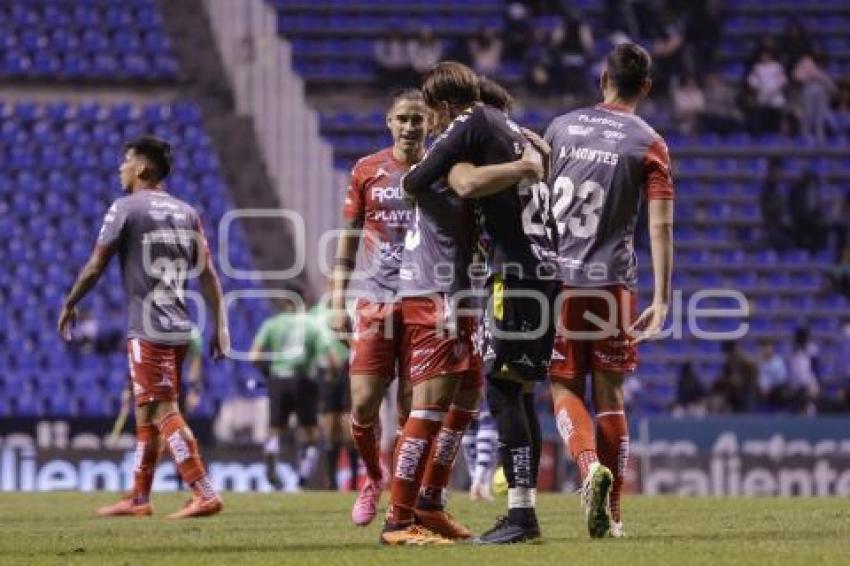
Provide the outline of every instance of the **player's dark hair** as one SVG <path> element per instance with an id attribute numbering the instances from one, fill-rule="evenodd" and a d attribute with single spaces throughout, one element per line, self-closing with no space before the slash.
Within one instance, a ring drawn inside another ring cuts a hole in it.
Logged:
<path id="1" fill-rule="evenodd" d="M 627 100 L 631 100 L 637 97 L 646 81 L 651 76 L 651 57 L 645 49 L 635 43 L 627 42 L 615 47 L 607 57 L 607 71 L 609 78 L 613 83 L 620 97 Z"/>
<path id="2" fill-rule="evenodd" d="M 480 96 L 479 78 L 474 71 L 465 65 L 452 61 L 444 61 L 439 63 L 430 71 L 426 74 L 423 84 L 422 90 L 425 102 L 430 107 L 437 107 L 440 103 L 445 102 L 455 106 L 468 106 L 479 100 Z"/>
<path id="3" fill-rule="evenodd" d="M 391 108 L 401 101 L 424 102 L 423 94 L 421 90 L 416 88 L 403 88 L 392 93 L 389 106 Z"/>
<path id="4" fill-rule="evenodd" d="M 500 84 L 486 77 L 479 77 L 480 99 L 483 103 L 494 107 L 504 112 L 510 112 L 514 105 L 515 101 L 508 91 Z"/>
<path id="5" fill-rule="evenodd" d="M 160 138 L 153 136 L 142 136 L 125 144 L 124 148 L 125 152 L 130 150 L 146 159 L 151 166 L 150 176 L 152 181 L 157 182 L 164 180 L 170 173 L 173 161 L 170 144 Z"/>

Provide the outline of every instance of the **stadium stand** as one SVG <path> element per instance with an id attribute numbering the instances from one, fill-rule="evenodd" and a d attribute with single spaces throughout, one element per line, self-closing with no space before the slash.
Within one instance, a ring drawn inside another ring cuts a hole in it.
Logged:
<path id="1" fill-rule="evenodd" d="M 775 134 L 755 136 L 743 131 L 723 135 L 711 134 L 680 135 L 673 129 L 674 122 L 667 104 L 656 104 L 649 112 L 648 121 L 666 135 L 673 157 L 678 195 L 674 287 L 683 291 L 685 303 L 698 289 L 738 289 L 749 298 L 749 311 L 744 317 L 712 320 L 705 329 L 733 329 L 741 319 L 751 326 L 742 344 L 752 352 L 760 338 L 772 338 L 787 355 L 791 335 L 797 327 L 809 327 L 816 342 L 822 346 L 821 373 L 829 396 L 839 329 L 849 310 L 847 298 L 826 291 L 825 274 L 834 265 L 831 252 L 781 251 L 766 250 L 763 220 L 759 207 L 759 190 L 769 157 L 781 159 L 780 181 L 790 182 L 811 167 L 819 172 L 825 185 L 823 198 L 835 202 L 843 197 L 850 174 L 850 151 L 842 142 L 819 148 L 801 138 Z M 350 2 L 319 0 L 308 2 L 270 1 L 279 13 L 278 31 L 292 43 L 294 67 L 315 91 L 328 83 L 377 86 L 373 42 L 394 32 L 410 36 L 424 25 L 432 28 L 445 43 L 448 54 L 464 40 L 485 27 L 503 30 L 507 3 L 494 0 L 476 0 L 468 2 L 367 0 Z M 781 33 L 792 15 L 807 29 L 814 42 L 830 52 L 828 71 L 837 77 L 850 75 L 850 44 L 845 40 L 850 27 L 850 8 L 839 0 L 818 0 L 799 5 L 782 0 L 762 1 L 747 0 L 727 5 L 722 36 L 717 55 L 719 73 L 730 83 L 739 83 L 746 72 L 748 54 L 762 37 Z M 678 366 L 692 360 L 708 385 L 721 372 L 722 358 L 718 342 L 698 340 L 686 332 L 683 341 L 670 340 L 642 347 L 637 408 L 650 413 L 668 410 L 673 403 Z M 341 108 L 316 97 L 322 133 L 335 147 L 335 167 L 347 171 L 358 157 L 390 144 L 382 108 Z M 562 108 L 534 108 L 515 113 L 518 121 L 541 131 Z M 586 0 L 572 2 L 597 29 L 602 29 L 602 3 Z M 495 75 L 508 85 L 516 85 L 524 70 L 508 59 Z M 651 263 L 646 249 L 638 249 L 642 281 L 651 277 Z M 735 306 L 727 299 L 715 298 L 700 304 L 704 307 Z M 555 25 L 551 17 L 539 16 L 536 25 L 545 27 Z M 602 42 L 597 42 L 598 58 L 608 47 Z M 848 131 L 843 131 L 836 140 L 846 142 Z"/>
<path id="2" fill-rule="evenodd" d="M 215 254 L 220 250 L 219 220 L 233 205 L 215 150 L 201 120 L 200 108 L 187 101 L 138 103 L 138 98 L 118 103 L 68 101 L 32 102 L 18 96 L 0 99 L 0 216 L 0 236 L 5 241 L 4 261 L 8 267 L 0 271 L 0 293 L 4 331 L 0 335 L 0 417 L 112 417 L 118 412 L 119 400 L 128 383 L 123 341 L 119 339 L 109 351 L 99 353 L 64 343 L 55 332 L 57 309 L 77 270 L 87 258 L 109 203 L 121 195 L 117 172 L 123 142 L 148 132 L 171 141 L 175 151 L 175 169 L 167 184 L 171 193 L 195 205 L 203 218 L 206 235 Z M 154 0 L 56 2 L 15 0 L 0 5 L 0 34 L 3 38 L 1 76 L 17 81 L 64 81 L 174 82 L 181 74 Z M 80 308 L 97 314 L 95 335 L 117 329 L 120 336 L 123 331 L 123 294 L 118 267 L 113 263 L 102 282 Z M 207 394 L 196 414 L 212 417 L 223 399 L 235 394 L 239 369 L 234 360 L 208 365 L 204 373 Z M 235 347 L 246 351 L 252 334 L 268 313 L 265 303 L 245 301 L 230 316 Z M 227 252 L 232 266 L 251 270 L 254 262 L 238 221 L 229 228 Z M 222 273 L 224 289 L 257 289 L 257 282 L 235 282 Z"/>

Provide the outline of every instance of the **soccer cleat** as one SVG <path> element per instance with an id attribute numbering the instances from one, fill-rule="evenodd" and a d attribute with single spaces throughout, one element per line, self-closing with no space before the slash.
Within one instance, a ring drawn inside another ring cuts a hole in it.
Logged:
<path id="1" fill-rule="evenodd" d="M 464 540 L 469 538 L 473 535 L 470 530 L 461 524 L 449 513 L 441 509 L 428 510 L 422 509 L 414 509 L 416 520 L 423 527 L 436 534 L 451 540 Z"/>
<path id="2" fill-rule="evenodd" d="M 540 538 L 540 531 L 538 525 L 526 526 L 520 525 L 512 522 L 508 516 L 503 516 L 498 519 L 493 527 L 472 541 L 477 544 L 516 544 L 531 541 Z"/>
<path id="3" fill-rule="evenodd" d="M 443 537 L 430 531 L 421 525 L 412 523 L 404 525 L 395 525 L 391 522 L 387 521 L 384 526 L 379 538 L 379 543 L 387 545 L 412 545 L 417 546 L 440 545 L 455 544 L 452 540 Z"/>
<path id="4" fill-rule="evenodd" d="M 612 538 L 626 538 L 626 533 L 622 521 L 612 521 L 610 527 L 609 536 Z"/>
<path id="5" fill-rule="evenodd" d="M 377 508 L 383 489 L 382 483 L 371 479 L 367 479 L 361 488 L 354 504 L 351 514 L 353 522 L 358 526 L 365 526 L 371 523 L 377 514 Z"/>
<path id="6" fill-rule="evenodd" d="M 582 506 L 585 512 L 587 523 L 588 532 L 591 538 L 601 538 L 608 534 L 611 524 L 609 505 L 610 492 L 613 484 L 613 476 L 610 470 L 598 462 L 594 462 L 590 466 L 582 487 Z"/>
<path id="7" fill-rule="evenodd" d="M 180 519 L 204 517 L 214 515 L 220 512 L 223 508 L 223 504 L 220 498 L 216 497 L 211 499 L 203 499 L 199 497 L 194 497 L 185 503 L 182 509 L 167 516 L 168 519 Z"/>
<path id="8" fill-rule="evenodd" d="M 122 499 L 116 503 L 98 508 L 95 513 L 101 517 L 135 516 L 139 517 L 152 515 L 152 506 L 150 503 L 136 504 L 131 496 Z"/>

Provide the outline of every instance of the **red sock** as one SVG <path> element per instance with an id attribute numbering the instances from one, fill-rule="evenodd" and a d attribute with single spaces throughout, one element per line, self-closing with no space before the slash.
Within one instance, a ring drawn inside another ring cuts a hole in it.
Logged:
<path id="1" fill-rule="evenodd" d="M 624 410 L 620 408 L 601 412 L 597 414 L 596 420 L 597 424 L 597 439 L 600 462 L 611 470 L 614 476 L 614 482 L 610 497 L 611 514 L 614 521 L 620 521 L 620 506 L 623 483 L 628 463 L 629 441 L 628 425 Z"/>
<path id="2" fill-rule="evenodd" d="M 181 477 L 185 483 L 191 487 L 195 495 L 204 499 L 210 499 L 217 496 L 205 471 L 199 452 L 196 440 L 180 414 L 176 412 L 172 412 L 163 417 L 159 425 L 160 436 L 166 443 Z"/>
<path id="3" fill-rule="evenodd" d="M 133 498 L 137 504 L 148 503 L 155 470 L 159 459 L 160 443 L 159 433 L 154 423 L 137 424 L 136 429 L 137 442 L 135 452 Z"/>
<path id="4" fill-rule="evenodd" d="M 452 405 L 449 410 L 433 444 L 426 466 L 422 482 L 421 499 L 430 507 L 442 508 L 444 504 L 443 495 L 450 479 L 451 473 L 465 430 L 477 412 L 468 410 Z"/>
<path id="5" fill-rule="evenodd" d="M 593 421 L 581 398 L 572 393 L 566 393 L 555 405 L 555 417 L 558 430 L 567 446 L 570 453 L 579 468 L 582 480 L 586 477 L 589 466 L 597 460 L 595 445 Z"/>
<path id="6" fill-rule="evenodd" d="M 445 412 L 427 408 L 412 410 L 397 444 L 395 462 L 391 485 L 391 518 L 393 522 L 400 523 L 412 522 L 414 518 L 413 511 L 432 442 L 441 427 Z"/>
<path id="7" fill-rule="evenodd" d="M 376 423 L 365 425 L 357 424 L 352 417 L 351 422 L 351 431 L 354 442 L 364 463 L 369 478 L 374 481 L 381 482 L 383 473 L 380 463 L 379 434 L 379 428 Z M 356 477 L 353 482 L 356 486 Z"/>

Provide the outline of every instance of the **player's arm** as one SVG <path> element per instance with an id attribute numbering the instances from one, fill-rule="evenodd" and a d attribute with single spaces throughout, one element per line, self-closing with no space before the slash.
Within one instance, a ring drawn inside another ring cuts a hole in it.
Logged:
<path id="1" fill-rule="evenodd" d="M 267 320 L 261 326 L 253 340 L 248 356 L 249 361 L 261 372 L 264 377 L 270 378 L 270 362 L 261 358 L 266 349 L 267 339 L 269 328 L 269 324 Z"/>
<path id="2" fill-rule="evenodd" d="M 530 178 L 536 182 L 542 179 L 544 174 L 543 161 L 539 152 L 529 143 L 519 159 L 505 163 L 481 166 L 476 166 L 467 162 L 455 164 L 449 172 L 448 181 L 451 188 L 462 198 L 479 198 L 492 195 L 514 186 L 522 180 Z"/>
<path id="3" fill-rule="evenodd" d="M 420 162 L 414 165 L 402 179 L 402 187 L 409 194 L 414 196 L 430 187 L 439 180 L 447 176 L 452 166 L 462 161 L 468 161 L 463 157 L 468 154 L 476 139 L 481 137 L 477 130 L 479 119 L 475 112 L 470 113 L 466 112 L 455 118 L 446 130 L 434 142 Z"/>
<path id="4" fill-rule="evenodd" d="M 344 229 L 338 241 L 331 280 L 331 311 L 330 326 L 333 331 L 340 335 L 347 335 L 350 331 L 350 321 L 345 308 L 346 293 L 355 264 L 365 218 L 365 191 L 356 166 L 352 173 L 346 196 L 343 214 L 345 220 Z"/>
<path id="5" fill-rule="evenodd" d="M 96 284 L 106 269 L 113 254 L 114 250 L 109 246 L 98 244 L 82 269 L 79 273 L 75 282 L 63 302 L 62 308 L 57 325 L 58 332 L 66 339 L 70 339 L 70 328 L 76 323 L 77 313 L 76 306 Z"/>
<path id="6" fill-rule="evenodd" d="M 230 350 L 231 342 L 226 307 L 224 302 L 222 289 L 218 275 L 212 260 L 210 251 L 199 222 L 197 222 L 197 229 L 201 235 L 202 247 L 199 260 L 203 263 L 199 276 L 200 291 L 205 303 L 212 312 L 215 320 L 214 332 L 211 344 L 211 354 L 214 360 L 221 360 Z"/>
<path id="7" fill-rule="evenodd" d="M 647 171 L 646 187 L 648 202 L 648 220 L 654 282 L 654 289 L 652 303 L 641 315 L 631 329 L 640 331 L 637 342 L 649 339 L 660 332 L 667 315 L 671 294 L 671 283 L 673 259 L 673 230 L 674 212 L 673 187 L 670 172 L 670 163 L 666 145 L 660 140 L 651 146 L 645 159 Z"/>

